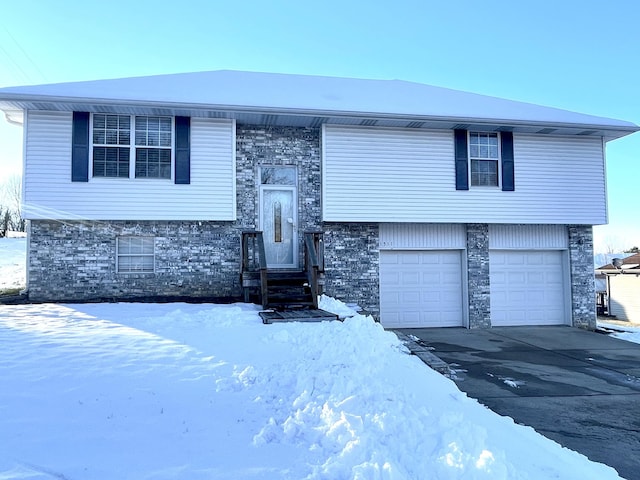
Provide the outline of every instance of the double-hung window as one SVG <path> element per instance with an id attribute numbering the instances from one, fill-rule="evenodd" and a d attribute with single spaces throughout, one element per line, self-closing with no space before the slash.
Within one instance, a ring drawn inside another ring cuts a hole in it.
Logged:
<path id="1" fill-rule="evenodd" d="M 131 132 L 130 125 L 130 116 L 122 115 L 115 115 L 93 114 L 93 177 L 129 177 Z"/>
<path id="2" fill-rule="evenodd" d="M 155 241 L 154 237 L 121 236 L 117 238 L 116 246 L 117 262 L 117 273 L 153 273 L 155 270 Z"/>
<path id="3" fill-rule="evenodd" d="M 171 179 L 172 166 L 173 128 L 173 117 L 153 116 L 138 116 L 103 114 L 93 114 L 92 134 L 93 148 L 93 177 L 142 178 Z"/>
<path id="4" fill-rule="evenodd" d="M 472 186 L 499 186 L 500 143 L 498 133 L 489 133 L 469 132 L 469 145 L 470 177 Z"/>

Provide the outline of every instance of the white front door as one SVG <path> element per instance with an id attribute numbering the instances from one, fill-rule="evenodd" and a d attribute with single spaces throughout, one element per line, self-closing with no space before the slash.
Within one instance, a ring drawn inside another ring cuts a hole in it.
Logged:
<path id="1" fill-rule="evenodd" d="M 268 268 L 298 268 L 297 213 L 296 186 L 261 185 L 260 190 L 260 227 L 263 233 L 267 263 Z"/>

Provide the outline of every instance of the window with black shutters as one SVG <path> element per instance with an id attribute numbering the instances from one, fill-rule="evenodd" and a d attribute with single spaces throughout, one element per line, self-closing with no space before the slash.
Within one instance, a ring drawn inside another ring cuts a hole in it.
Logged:
<path id="1" fill-rule="evenodd" d="M 172 172 L 173 146 L 173 118 L 161 116 L 137 116 L 106 114 L 93 114 L 92 133 L 92 167 L 93 177 L 171 179 Z"/>

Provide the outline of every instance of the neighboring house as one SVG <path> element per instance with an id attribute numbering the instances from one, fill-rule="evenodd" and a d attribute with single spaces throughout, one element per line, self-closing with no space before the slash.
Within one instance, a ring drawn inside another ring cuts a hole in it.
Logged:
<path id="1" fill-rule="evenodd" d="M 368 80 L 226 71 L 205 72 L 0 89 L 0 107 L 10 119 L 24 123 L 24 216 L 29 220 L 28 289 L 32 301 L 139 298 L 147 296 L 240 298 L 241 231 L 253 228 L 264 231 L 266 254 L 270 268 L 296 269 L 303 261 L 302 231 L 323 231 L 325 293 L 362 306 L 388 327 L 464 326 L 472 328 L 502 325 L 565 324 L 595 329 L 592 225 L 607 223 L 604 143 L 640 130 L 631 123 L 403 81 Z"/>
<path id="2" fill-rule="evenodd" d="M 613 259 L 611 263 L 602 266 L 596 269 L 596 276 L 601 275 L 605 277 L 606 293 L 608 308 L 608 314 L 614 316 L 618 319 L 625 320 L 636 323 L 640 323 L 640 254 L 636 254 L 624 257 L 624 256 Z"/>
<path id="3" fill-rule="evenodd" d="M 632 254 L 629 253 L 609 253 L 605 254 L 599 253 L 601 254 L 594 254 L 595 287 L 596 291 L 596 303 L 597 315 L 609 315 L 608 308 L 608 282 L 606 274 L 598 272 L 599 266 L 608 264 L 612 262 L 614 258 L 618 258 L 622 259 Z"/>

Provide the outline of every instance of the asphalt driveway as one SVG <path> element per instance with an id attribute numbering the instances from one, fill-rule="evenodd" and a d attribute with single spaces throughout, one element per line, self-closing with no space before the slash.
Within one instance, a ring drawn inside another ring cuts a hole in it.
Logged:
<path id="1" fill-rule="evenodd" d="M 567 327 L 497 327 L 486 330 L 470 330 L 458 328 L 408 329 L 399 331 L 420 338 L 419 343 L 451 366 L 453 379 L 461 390 L 499 414 L 511 417 L 518 423 L 528 425 L 549 438 L 596 461 L 614 467 L 622 477 L 632 480 L 640 480 L 640 345 L 613 338 L 603 334 Z"/>

